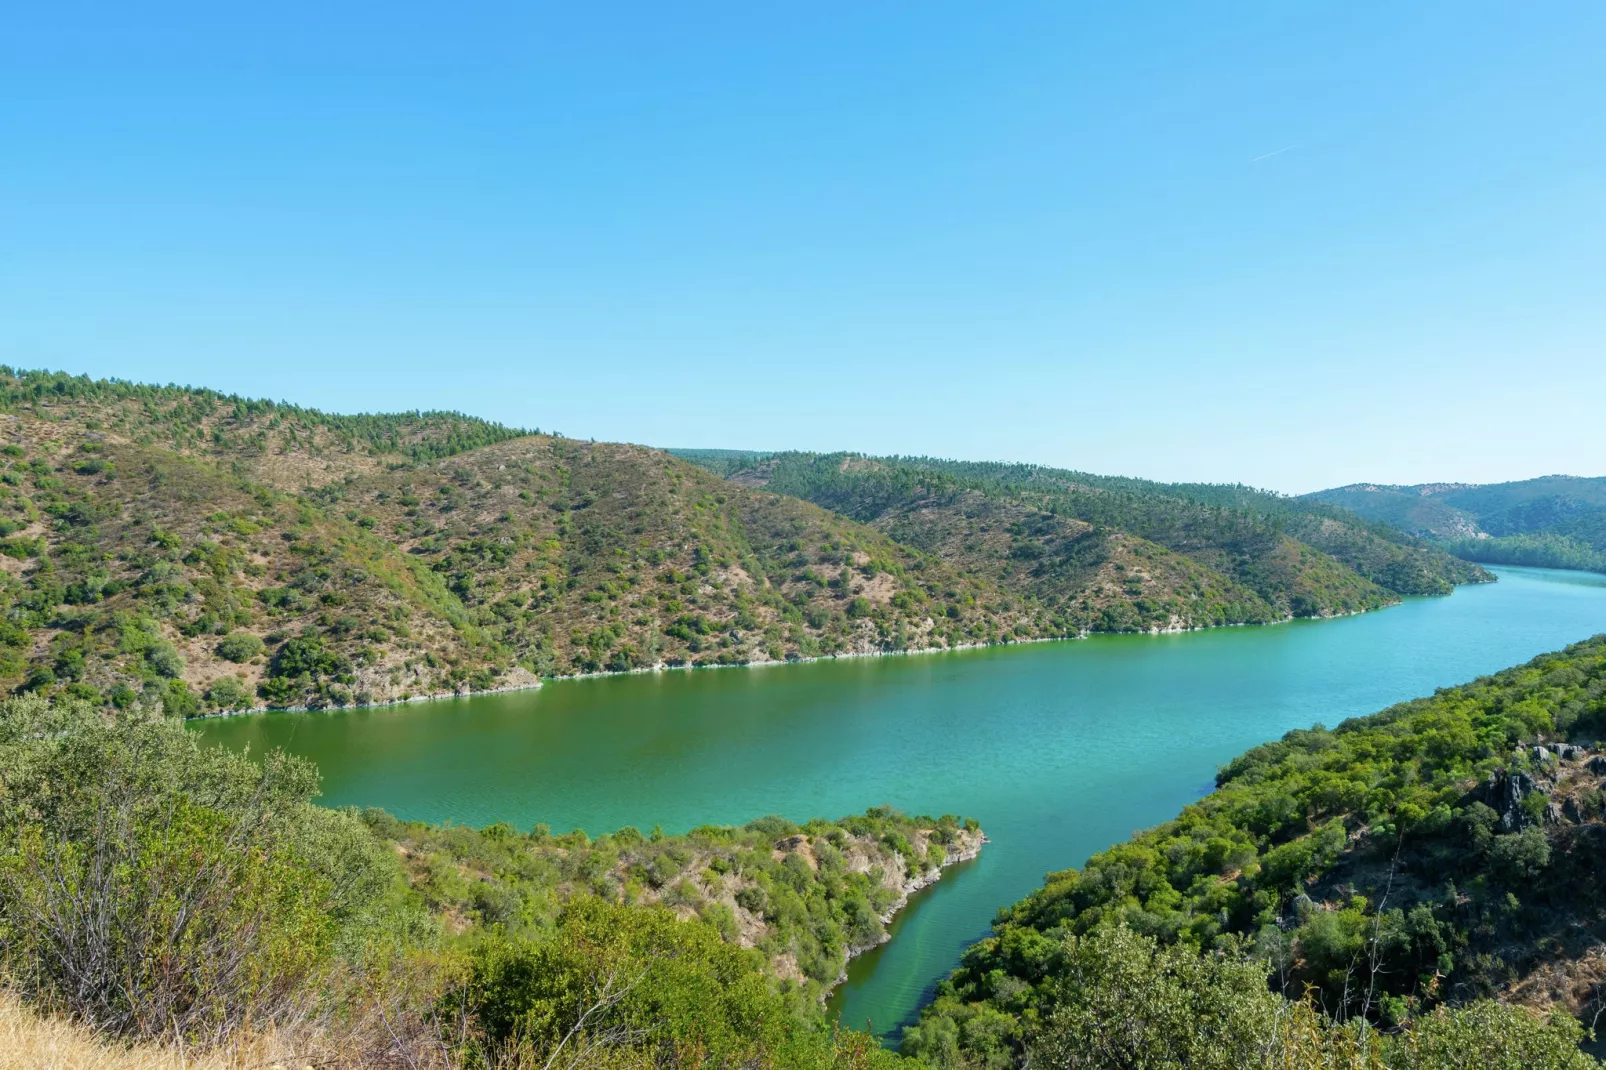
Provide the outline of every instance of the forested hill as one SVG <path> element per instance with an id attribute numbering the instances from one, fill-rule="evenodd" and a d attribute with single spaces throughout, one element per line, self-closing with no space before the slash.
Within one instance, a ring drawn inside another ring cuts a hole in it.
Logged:
<path id="1" fill-rule="evenodd" d="M 1127 999 L 1125 1034 L 1157 1044 L 1167 1028 L 1194 1044 L 1273 1035 L 1300 1002 L 1329 1022 L 1348 1022 L 1349 1044 L 1363 1021 L 1389 1058 L 1341 1060 L 1330 1065 L 1413 1066 L 1409 1042 L 1396 1051 L 1386 1033 L 1408 1040 L 1449 1020 L 1433 1012 L 1490 997 L 1555 1014 L 1556 1037 L 1576 1039 L 1606 1003 L 1599 956 L 1606 929 L 1606 635 L 1483 679 L 1327 729 L 1300 730 L 1248 752 L 1221 769 L 1216 790 L 1169 822 L 1095 856 L 1081 869 L 1049 874 L 1043 888 L 1001 913 L 991 936 L 974 945 L 905 1042 L 905 1049 L 940 1065 L 1011 1066 L 1024 1051 L 1078 1051 L 1085 1061 L 1028 1060 L 1028 1065 L 1140 1065 L 1091 1058 L 1110 1038 L 1084 1032 L 1093 1012 L 1113 1013 Z M 1520 1013 L 1470 1034 L 1487 1043 L 1542 1022 Z M 1490 1064 L 1518 1066 L 1597 1065 L 1565 1054 Z M 1119 991 L 1142 985 L 1153 982 L 1142 999 Z M 1218 1054 L 1220 1065 L 1247 1065 Z"/>
<path id="2" fill-rule="evenodd" d="M 1233 485 L 1164 484 L 1025 465 L 828 454 L 685 450 L 678 453 L 737 483 L 800 497 L 877 528 L 901 543 L 924 550 L 972 574 L 987 576 L 1007 590 L 1036 599 L 1087 628 L 1109 630 L 1244 623 L 1363 610 L 1387 604 L 1401 595 L 1449 593 L 1454 584 L 1489 580 L 1490 574 L 1384 524 L 1365 520 L 1338 507 Z"/>
<path id="3" fill-rule="evenodd" d="M 1482 485 L 1449 483 L 1406 486 L 1358 484 L 1317 492 L 1304 500 L 1326 502 L 1429 539 L 1458 556 L 1475 561 L 1606 571 L 1606 477 L 1591 478 L 1557 475 L 1516 482 Z"/>
<path id="4" fill-rule="evenodd" d="M 1406 593 L 1444 592 L 1478 572 L 1389 532 L 1279 501 L 1251 507 L 1125 487 L 1090 487 L 953 466 L 769 459 L 725 478 L 659 450 L 528 432 L 445 411 L 346 416 L 184 387 L 154 387 L 0 368 L 0 686 L 128 707 L 143 697 L 183 714 L 263 706 L 328 706 L 525 685 L 543 676 L 938 648 L 1085 633 L 1270 621 L 1378 608 Z"/>
<path id="5" fill-rule="evenodd" d="M 528 684 L 539 676 L 948 646 L 1065 633 L 1044 610 L 870 529 L 802 501 L 737 486 L 660 451 L 517 431 L 449 412 L 347 417 L 198 390 L 95 381 L 48 373 L 0 371 L 0 685 L 123 705 L 157 697 L 176 714 L 249 707 L 341 704 Z"/>

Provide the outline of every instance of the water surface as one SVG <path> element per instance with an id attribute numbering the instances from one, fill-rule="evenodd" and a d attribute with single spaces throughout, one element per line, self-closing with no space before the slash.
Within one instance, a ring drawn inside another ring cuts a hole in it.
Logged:
<path id="1" fill-rule="evenodd" d="M 994 840 L 979 859 L 925 891 L 896 922 L 894 941 L 854 962 L 832 1004 L 847 1024 L 888 1032 L 908 1020 L 967 944 L 985 933 L 996 909 L 1038 887 L 1045 872 L 1080 864 L 1091 853 L 1169 816 L 1209 787 L 1216 767 L 1245 748 L 1296 727 L 1335 722 L 1498 669 L 1606 630 L 1606 575 L 1500 567 L 1501 581 L 1357 617 L 1166 636 L 1116 636 L 931 655 L 561 681 L 536 691 L 335 713 L 253 715 L 197 723 L 205 738 L 230 746 L 282 746 L 320 764 L 326 804 L 382 806 L 405 818 L 479 825 L 500 821 L 600 833 L 628 825 L 679 832 L 704 823 L 738 824 L 766 814 L 834 817 L 884 803 L 912 812 L 974 815 Z"/>

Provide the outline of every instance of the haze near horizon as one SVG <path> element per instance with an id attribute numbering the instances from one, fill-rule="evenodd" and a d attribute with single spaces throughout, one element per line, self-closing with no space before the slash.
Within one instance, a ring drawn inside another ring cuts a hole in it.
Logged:
<path id="1" fill-rule="evenodd" d="M 1352 483 L 1493 482 L 1605 468 L 1606 302 L 1602 54 L 1606 12 L 1597 5 L 1237 6 L 1231 10 L 1074 10 L 1065 5 L 755 8 L 725 4 L 528 9 L 513 5 L 282 5 L 253 12 L 165 2 L 134 12 L 109 5 L 57 4 L 12 13 L 0 46 L 0 363 L 146 381 L 181 382 L 348 412 L 442 407 L 572 435 L 685 447 L 832 450 L 1022 461 L 1151 479 L 1247 483 L 1295 493 Z"/>

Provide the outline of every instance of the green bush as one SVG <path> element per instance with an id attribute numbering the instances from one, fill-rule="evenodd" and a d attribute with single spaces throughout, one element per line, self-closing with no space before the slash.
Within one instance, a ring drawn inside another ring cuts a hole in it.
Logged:
<path id="1" fill-rule="evenodd" d="M 244 663 L 260 655 L 263 651 L 264 645 L 259 637 L 247 632 L 234 632 L 221 639 L 216 648 L 217 654 L 226 660 L 237 663 Z"/>
<path id="2" fill-rule="evenodd" d="M 185 661 L 173 644 L 164 640 L 156 640 L 144 649 L 144 657 L 150 668 L 163 677 L 176 678 L 182 675 L 185 667 Z"/>
<path id="3" fill-rule="evenodd" d="M 227 711 L 250 709 L 253 704 L 252 696 L 244 684 L 235 678 L 224 676 L 213 682 L 206 691 L 205 698 L 210 706 L 218 710 Z"/>
<path id="4" fill-rule="evenodd" d="M 0 951 L 19 993 L 117 1035 L 216 1041 L 247 1025 L 272 1022 L 298 1002 L 317 996 L 311 985 L 329 963 L 337 936 L 394 885 L 396 864 L 353 818 L 309 805 L 317 780 L 311 765 L 272 751 L 258 764 L 219 749 L 202 747 L 178 722 L 130 713 L 112 722 L 85 704 L 26 697 L 0 703 Z"/>
<path id="5" fill-rule="evenodd" d="M 714 927 L 700 921 L 681 921 L 667 909 L 628 907 L 585 896 L 568 905 L 550 937 L 532 942 L 484 938 L 475 948 L 468 1002 L 489 1048 L 522 1048 L 542 1061 L 566 1051 L 628 1048 L 651 1054 L 654 1066 L 813 1068 L 890 1066 L 896 1059 L 862 1034 L 838 1034 L 774 989 L 757 954 L 727 944 Z"/>

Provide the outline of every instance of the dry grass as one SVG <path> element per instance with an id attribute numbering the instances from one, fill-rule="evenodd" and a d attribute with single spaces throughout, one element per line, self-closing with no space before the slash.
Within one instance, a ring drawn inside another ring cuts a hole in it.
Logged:
<path id="1" fill-rule="evenodd" d="M 309 1070 L 400 1070 L 452 1070 L 456 1062 L 446 1059 L 439 1045 L 417 1036 L 398 1037 L 370 1014 L 357 1014 L 359 1021 L 332 1029 L 329 1023 L 305 1023 L 299 1028 L 238 1036 L 225 1047 L 201 1052 L 173 1042 L 135 1044 L 111 1038 L 71 1018 L 40 1012 L 0 987 L 0 1070 Z"/>
<path id="2" fill-rule="evenodd" d="M 8 993 L 0 993 L 0 1070 L 244 1070 L 248 1067 L 273 1067 L 275 1046 L 265 1040 L 239 1046 L 227 1053 L 191 1054 L 174 1045 L 127 1045 L 109 1041 L 84 1026 L 64 1018 L 41 1016 Z M 284 1063 L 285 1070 L 302 1070 L 298 1064 Z"/>
<path id="3" fill-rule="evenodd" d="M 450 1070 L 449 1066 L 418 1050 L 396 1062 L 376 1063 L 360 1054 L 361 1038 L 315 1034 L 312 1038 L 275 1034 L 240 1040 L 225 1050 L 200 1053 L 187 1051 L 174 1044 L 127 1044 L 111 1040 L 70 1019 L 40 1014 L 0 988 L 0 1070 L 360 1070 L 381 1065 L 415 1067 L 419 1070 Z M 499 1070 L 544 1070 L 553 1066 L 566 1070 L 651 1070 L 658 1065 L 650 1054 L 627 1048 L 599 1048 L 582 1045 L 573 1057 L 552 1059 L 561 1053 L 539 1052 L 519 1045 L 488 1051 L 489 1063 Z"/>

